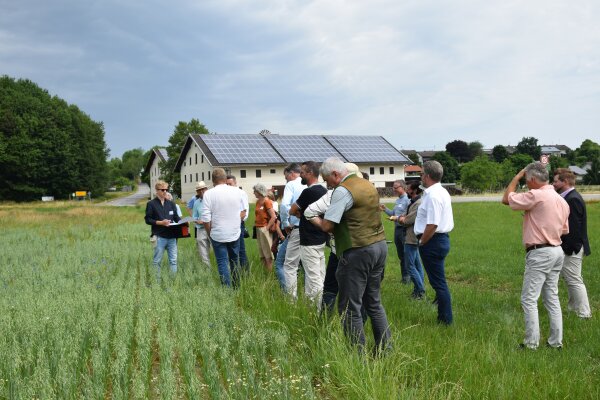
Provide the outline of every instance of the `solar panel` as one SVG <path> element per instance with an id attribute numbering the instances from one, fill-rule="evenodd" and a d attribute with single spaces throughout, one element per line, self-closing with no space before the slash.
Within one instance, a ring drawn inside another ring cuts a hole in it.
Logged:
<path id="1" fill-rule="evenodd" d="M 392 146 L 381 136 L 328 136 L 324 136 L 342 155 L 349 162 L 357 163 L 378 162 L 401 162 L 412 163 L 409 159 L 404 156 Z"/>
<path id="2" fill-rule="evenodd" d="M 285 136 L 273 135 L 264 136 L 273 146 L 282 157 L 289 163 L 294 162 L 298 163 L 306 161 L 311 161 L 322 162 L 326 159 L 332 156 L 342 158 L 342 156 L 336 151 L 334 147 L 321 136 L 313 135 L 287 135 Z"/>
<path id="3" fill-rule="evenodd" d="M 259 135 L 227 134 L 222 134 L 218 135 L 199 135 L 216 159 L 221 164 L 284 164 L 285 162 L 275 151 L 263 137 Z"/>

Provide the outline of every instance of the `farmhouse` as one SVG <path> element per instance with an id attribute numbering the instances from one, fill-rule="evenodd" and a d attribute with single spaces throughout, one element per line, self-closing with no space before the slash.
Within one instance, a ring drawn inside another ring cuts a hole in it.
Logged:
<path id="1" fill-rule="evenodd" d="M 154 187 L 156 182 L 160 179 L 163 174 L 159 166 L 159 162 L 164 162 L 168 160 L 168 156 L 165 148 L 154 148 L 151 153 L 145 168 L 145 172 L 148 172 L 150 181 L 150 188 L 151 198 L 155 196 Z"/>
<path id="2" fill-rule="evenodd" d="M 194 189 L 196 182 L 204 181 L 211 187 L 211 172 L 213 168 L 220 167 L 237 178 L 238 185 L 247 192 L 251 201 L 254 199 L 252 187 L 259 182 L 273 188 L 281 197 L 285 181 L 283 175 L 283 169 L 292 162 L 301 163 L 309 160 L 322 162 L 329 157 L 334 156 L 346 162 L 352 162 L 358 165 L 360 169 L 370 175 L 370 180 L 377 187 L 392 186 L 394 180 L 405 178 L 404 167 L 412 162 L 381 136 L 298 135 L 279 135 L 263 131 L 259 134 L 216 134 L 204 135 L 190 134 L 185 144 L 175 167 L 175 171 L 181 174 L 182 199 L 189 199 L 195 194 Z"/>

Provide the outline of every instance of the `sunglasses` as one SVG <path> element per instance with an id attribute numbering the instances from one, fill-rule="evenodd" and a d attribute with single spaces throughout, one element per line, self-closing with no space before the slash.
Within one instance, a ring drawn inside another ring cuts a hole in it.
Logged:
<path id="1" fill-rule="evenodd" d="M 169 189 L 156 189 L 159 191 L 167 192 Z"/>

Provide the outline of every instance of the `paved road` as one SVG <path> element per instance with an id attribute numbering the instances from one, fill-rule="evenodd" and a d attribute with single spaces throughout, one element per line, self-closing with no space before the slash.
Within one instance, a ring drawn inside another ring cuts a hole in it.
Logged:
<path id="1" fill-rule="evenodd" d="M 150 196 L 150 187 L 146 184 L 143 183 L 138 185 L 138 189 L 137 192 L 129 196 L 117 199 L 103 203 L 98 204 L 100 205 L 123 206 L 135 206 L 141 200 L 148 200 Z"/>

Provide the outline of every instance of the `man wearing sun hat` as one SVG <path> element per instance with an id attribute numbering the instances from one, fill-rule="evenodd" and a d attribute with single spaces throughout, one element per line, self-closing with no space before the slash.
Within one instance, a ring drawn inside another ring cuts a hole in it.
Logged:
<path id="1" fill-rule="evenodd" d="M 210 248 L 210 239 L 201 221 L 202 210 L 203 206 L 203 196 L 207 189 L 207 186 L 204 181 L 196 182 L 196 199 L 193 206 L 192 217 L 195 223 L 195 232 L 197 249 L 201 260 L 206 266 L 210 266 L 210 260 L 209 256 Z"/>

